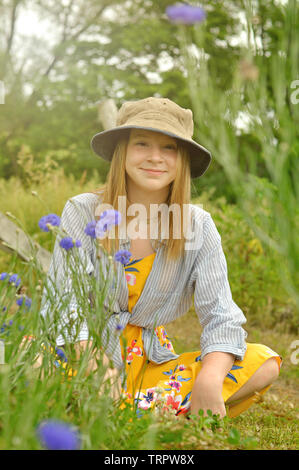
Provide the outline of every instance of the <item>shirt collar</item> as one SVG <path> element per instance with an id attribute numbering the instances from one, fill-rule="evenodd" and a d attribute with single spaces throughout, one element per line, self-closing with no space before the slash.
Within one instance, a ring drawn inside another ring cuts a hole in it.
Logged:
<path id="1" fill-rule="evenodd" d="M 127 238 L 121 239 L 119 240 L 119 244 L 120 248 L 122 246 L 128 245 L 130 244 L 130 240 L 129 237 L 125 237 Z M 156 241 L 162 245 L 166 245 L 166 241 L 165 240 L 161 240 L 161 238 Z M 151 241 L 155 241 L 155 239 L 151 239 Z"/>

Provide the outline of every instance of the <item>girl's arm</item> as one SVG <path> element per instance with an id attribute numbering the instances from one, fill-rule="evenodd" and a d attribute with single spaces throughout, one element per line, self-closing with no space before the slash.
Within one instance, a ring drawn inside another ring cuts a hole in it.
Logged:
<path id="1" fill-rule="evenodd" d="M 195 380 L 192 392 L 190 413 L 197 414 L 199 409 L 203 409 L 205 416 L 208 409 L 209 409 L 215 414 L 220 414 L 220 417 L 224 417 L 226 413 L 224 402 L 222 395 L 223 382 L 227 374 L 231 369 L 235 359 L 234 355 L 230 353 L 220 352 L 210 352 L 203 358 L 201 369 Z"/>
<path id="2" fill-rule="evenodd" d="M 118 370 L 115 368 L 109 368 L 110 362 L 106 354 L 103 354 L 103 364 L 106 369 L 105 375 L 103 379 L 103 385 L 106 381 L 110 381 L 111 387 L 111 395 L 113 399 L 119 399 L 121 392 L 121 381 Z M 77 360 L 79 360 L 81 355 L 86 349 L 87 347 L 91 345 L 91 341 L 84 340 L 76 343 L 74 345 Z M 87 376 L 91 372 L 97 369 L 97 363 L 95 358 L 91 358 L 89 362 L 86 372 Z M 103 391 L 103 387 L 99 391 L 100 395 Z"/>
<path id="3" fill-rule="evenodd" d="M 200 340 L 201 352 L 201 360 L 203 360 L 208 353 L 217 352 L 229 353 L 233 355 L 239 360 L 243 360 L 247 347 L 246 342 L 247 332 L 241 327 L 247 321 L 242 311 L 233 299 L 228 278 L 228 272 L 226 259 L 222 248 L 221 237 L 210 214 L 205 217 L 203 225 L 203 243 L 197 255 L 194 265 L 194 273 L 191 275 L 194 280 L 194 306 L 200 322 L 203 329 Z"/>
<path id="4" fill-rule="evenodd" d="M 57 346 L 61 346 L 66 341 L 71 342 L 85 340 L 89 337 L 87 323 L 84 319 L 84 309 L 82 312 L 82 298 L 86 298 L 86 292 L 90 290 L 89 279 L 94 273 L 95 268 L 94 263 L 94 244 L 91 238 L 85 233 L 86 223 L 92 219 L 92 206 L 84 193 L 69 199 L 66 203 L 62 212 L 59 232 L 56 238 L 46 281 L 44 287 L 41 304 L 40 313 L 45 319 L 47 323 L 45 327 L 48 331 L 55 327 L 59 326 L 58 330 L 59 334 L 56 338 L 56 342 Z M 73 252 L 69 252 L 59 245 L 63 236 L 69 236 L 75 240 L 80 240 L 81 246 L 72 248 Z M 74 336 L 77 332 L 77 328 L 71 328 L 69 321 L 75 322 L 80 319 L 81 327 L 79 333 Z"/>
<path id="5" fill-rule="evenodd" d="M 228 278 L 228 273 L 226 259 L 222 248 L 221 237 L 211 216 L 208 212 L 202 225 L 203 231 L 203 243 L 197 254 L 192 277 L 195 281 L 194 290 L 194 307 L 203 328 L 200 340 L 202 368 L 195 381 L 191 403 L 191 412 L 197 414 L 199 409 L 210 410 L 222 417 L 226 414 L 224 402 L 222 395 L 223 381 L 233 365 L 235 359 L 243 360 L 247 347 L 245 340 L 248 333 L 241 326 L 247 321 L 242 311 L 233 300 Z"/>

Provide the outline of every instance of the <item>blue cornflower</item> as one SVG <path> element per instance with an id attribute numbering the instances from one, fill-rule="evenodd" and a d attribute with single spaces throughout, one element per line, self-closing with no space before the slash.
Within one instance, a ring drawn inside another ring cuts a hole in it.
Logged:
<path id="1" fill-rule="evenodd" d="M 2 325 L 0 329 L 0 333 L 4 333 L 6 330 L 6 335 L 9 335 L 10 332 L 7 329 L 12 326 L 13 322 L 13 320 L 10 320 L 8 324 L 4 323 Z"/>
<path id="2" fill-rule="evenodd" d="M 78 431 L 73 428 L 72 426 L 67 423 L 58 420 L 50 419 L 43 422 L 38 426 L 37 431 L 38 438 L 40 439 L 41 443 L 46 449 L 51 450 L 79 450 L 81 445 L 81 439 Z"/>
<path id="3" fill-rule="evenodd" d="M 130 251 L 126 250 L 120 250 L 118 251 L 117 251 L 114 257 L 115 260 L 120 262 L 124 265 L 126 265 L 129 261 L 132 255 Z"/>
<path id="4" fill-rule="evenodd" d="M 95 230 L 96 222 L 97 224 L 96 220 L 90 222 L 86 225 L 85 232 L 86 234 L 93 238 L 96 238 Z"/>
<path id="5" fill-rule="evenodd" d="M 177 3 L 174 5 L 172 5 L 166 8 L 166 13 L 168 17 L 172 22 L 186 24 L 193 24 L 198 22 L 202 22 L 205 18 L 205 11 L 201 8 L 182 3 Z"/>
<path id="6" fill-rule="evenodd" d="M 6 272 L 2 272 L 0 275 L 0 280 L 3 280 L 7 277 L 7 273 Z"/>
<path id="7" fill-rule="evenodd" d="M 18 276 L 17 274 L 13 274 L 9 279 L 9 283 L 11 283 L 17 287 L 18 287 L 21 282 L 21 280 Z"/>
<path id="8" fill-rule="evenodd" d="M 60 348 L 55 347 L 57 348 L 55 348 L 56 353 L 61 359 L 64 362 L 68 362 L 67 358 L 64 351 Z"/>
<path id="9" fill-rule="evenodd" d="M 105 219 L 109 224 L 114 225 L 118 225 L 121 221 L 121 213 L 118 211 L 112 209 L 110 210 L 105 210 L 100 216 L 100 220 Z"/>
<path id="10" fill-rule="evenodd" d="M 60 217 L 55 214 L 49 214 L 45 216 L 44 216 L 39 220 L 38 224 L 41 230 L 47 232 L 49 232 L 49 229 L 46 224 L 49 223 L 54 226 L 59 226 L 60 224 Z"/>
<path id="11" fill-rule="evenodd" d="M 120 212 L 112 209 L 111 210 L 107 210 L 102 213 L 100 217 L 100 220 L 97 221 L 95 227 L 95 234 L 97 238 L 101 238 L 104 234 L 104 232 L 106 232 L 111 229 L 112 225 L 119 225 L 122 217 Z"/>
<path id="12" fill-rule="evenodd" d="M 32 301 L 29 297 L 25 296 L 23 296 L 21 297 L 16 300 L 16 303 L 20 306 L 22 306 L 24 302 L 24 297 L 25 299 L 25 306 L 29 309 L 31 307 Z"/>
<path id="13" fill-rule="evenodd" d="M 82 245 L 80 240 L 75 241 L 70 237 L 65 237 L 59 242 L 60 246 L 66 250 L 68 250 L 74 247 L 74 246 L 79 247 Z"/>

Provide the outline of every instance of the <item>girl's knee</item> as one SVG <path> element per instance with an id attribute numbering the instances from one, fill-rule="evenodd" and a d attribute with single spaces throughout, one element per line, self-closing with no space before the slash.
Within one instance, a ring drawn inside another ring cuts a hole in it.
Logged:
<path id="1" fill-rule="evenodd" d="M 270 383 L 269 384 L 273 382 L 278 378 L 280 370 L 280 367 L 276 358 L 274 357 L 270 357 L 272 358 L 267 359 L 263 365 L 262 367 L 263 371 L 263 376 L 265 373 L 265 380 Z"/>

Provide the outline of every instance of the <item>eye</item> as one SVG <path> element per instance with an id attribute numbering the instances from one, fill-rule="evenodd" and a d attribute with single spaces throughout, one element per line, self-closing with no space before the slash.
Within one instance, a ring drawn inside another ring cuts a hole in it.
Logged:
<path id="1" fill-rule="evenodd" d="M 164 146 L 166 148 L 171 150 L 175 150 L 178 148 L 173 144 L 168 144 Z M 149 145 L 145 142 L 143 141 L 140 141 L 136 142 L 136 145 L 139 145 L 144 146 Z"/>
<path id="2" fill-rule="evenodd" d="M 176 150 L 176 146 L 172 144 L 168 144 L 170 145 L 166 145 L 166 148 L 173 149 L 171 150 Z"/>

